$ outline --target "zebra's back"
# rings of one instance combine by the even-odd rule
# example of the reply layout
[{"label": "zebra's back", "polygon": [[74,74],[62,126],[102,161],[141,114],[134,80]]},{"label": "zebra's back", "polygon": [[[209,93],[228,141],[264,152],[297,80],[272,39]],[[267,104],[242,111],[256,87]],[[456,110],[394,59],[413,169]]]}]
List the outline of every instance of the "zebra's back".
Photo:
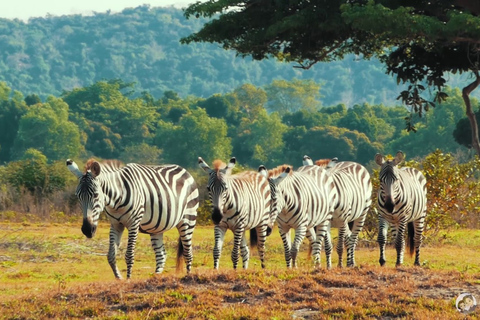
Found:
[{"label": "zebra's back", "polygon": [[369,171],[361,165],[354,162],[346,161],[338,163],[327,172],[332,175],[336,188],[338,199],[334,213],[332,222],[333,226],[340,225],[344,223],[353,221],[366,214],[366,208],[370,207],[371,203],[372,187]]},{"label": "zebra's back", "polygon": [[138,192],[144,200],[145,212],[141,221],[140,226],[141,231],[152,234],[164,232],[176,226],[183,219],[195,220],[196,218],[199,201],[199,195],[197,185],[193,178],[187,170],[177,165],[169,165],[155,166],[135,164],[129,164],[121,170],[121,177],[125,184],[131,186],[131,193]]},{"label": "zebra's back", "polygon": [[294,172],[286,178],[277,186],[277,190],[282,192],[285,203],[281,212],[278,217],[281,223],[294,227],[304,223],[309,227],[313,227],[330,218],[332,210],[331,202],[335,195],[333,191],[334,189],[333,180],[320,168],[309,168],[308,172],[306,171],[300,171]]}]

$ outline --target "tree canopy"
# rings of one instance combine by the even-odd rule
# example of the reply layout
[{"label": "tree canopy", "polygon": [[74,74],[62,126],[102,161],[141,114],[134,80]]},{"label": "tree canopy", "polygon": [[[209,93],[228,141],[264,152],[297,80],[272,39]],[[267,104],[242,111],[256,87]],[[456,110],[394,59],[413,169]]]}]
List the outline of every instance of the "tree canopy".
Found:
[{"label": "tree canopy", "polygon": [[[185,17],[212,17],[201,30],[183,38],[182,43],[203,42],[218,42],[226,49],[232,49],[242,56],[249,56],[260,60],[273,57],[283,61],[293,61],[306,70],[319,62],[327,62],[344,58],[348,54],[356,54],[368,59],[375,57],[385,64],[387,73],[395,76],[398,83],[410,83],[408,89],[401,92],[399,98],[415,113],[421,115],[436,103],[443,101],[446,96],[442,91],[449,73],[471,72],[475,80],[463,88],[463,97],[472,129],[472,145],[480,156],[477,122],[472,110],[469,94],[480,84],[479,68],[480,58],[480,22],[478,1],[468,0],[375,0],[327,1],[314,0],[310,1],[214,1],[191,4],[185,11]],[[424,96],[425,84],[439,91],[431,99]],[[415,131],[411,118],[407,118],[407,128]]]}]

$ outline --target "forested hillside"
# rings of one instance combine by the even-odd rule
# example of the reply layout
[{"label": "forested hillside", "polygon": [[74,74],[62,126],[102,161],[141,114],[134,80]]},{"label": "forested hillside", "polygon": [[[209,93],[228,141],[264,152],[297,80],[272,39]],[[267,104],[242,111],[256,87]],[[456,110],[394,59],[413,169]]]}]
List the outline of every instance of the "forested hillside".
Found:
[{"label": "forested hillside", "polygon": [[179,39],[200,29],[205,20],[184,18],[182,9],[153,7],[145,6],[127,9],[119,13],[98,13],[92,16],[73,15],[30,19],[27,23],[19,20],[0,19],[0,81],[5,81],[8,86],[27,95],[33,93],[44,99],[49,95],[59,96],[62,91],[91,85],[100,80],[118,79],[136,83],[136,92],[148,91],[153,97],[160,98],[166,90],[176,91],[182,98],[187,96],[208,97],[217,93],[226,93],[245,83],[261,86],[271,83],[275,79],[310,79],[320,84],[320,100],[325,107],[343,102],[347,107],[360,103],[394,105],[400,89],[393,78],[385,74],[380,63],[373,61],[365,61],[353,56],[346,57],[343,61],[319,64],[308,70],[295,69],[292,64],[280,63],[274,60],[256,61],[235,56],[234,52],[224,50],[216,45],[206,44],[180,45]]}]

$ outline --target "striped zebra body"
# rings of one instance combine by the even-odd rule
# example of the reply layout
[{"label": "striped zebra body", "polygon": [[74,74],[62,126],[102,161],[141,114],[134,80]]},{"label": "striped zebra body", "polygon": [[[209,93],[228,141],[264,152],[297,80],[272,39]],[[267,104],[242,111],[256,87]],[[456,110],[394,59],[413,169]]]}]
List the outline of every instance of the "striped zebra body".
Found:
[{"label": "striped zebra body", "polygon": [[[339,258],[338,263],[339,268],[343,266],[343,248],[347,247],[347,266],[351,267],[355,266],[355,251],[358,240],[359,233],[362,231],[368,211],[371,205],[372,186],[369,173],[367,169],[358,163],[348,161],[340,162],[335,158],[330,161],[324,160],[315,161],[317,166],[325,167],[328,173],[333,178],[337,195],[337,200],[334,206],[334,211],[332,219],[332,227],[339,228],[338,241],[336,249]],[[313,162],[310,157],[304,156],[304,166],[298,169],[308,171]]]},{"label": "striped zebra body", "polygon": [[387,231],[389,226],[391,227],[397,253],[396,266],[400,266],[403,262],[403,258],[405,246],[405,230],[408,225],[408,232],[410,252],[411,256],[415,251],[415,265],[420,265],[420,258],[419,260],[420,249],[423,239],[423,232],[427,206],[427,198],[426,179],[422,173],[416,169],[408,167],[398,168],[398,166],[404,159],[404,154],[399,151],[393,160],[385,159],[380,153],[375,156],[376,163],[381,166],[379,174],[380,185],[377,204],[379,209],[379,228],[378,241],[380,248],[380,257],[379,261],[382,266],[385,264],[385,249],[387,238]]},{"label": "striped zebra body", "polygon": [[231,256],[234,269],[237,269],[240,252],[244,269],[248,268],[250,254],[245,235],[246,230],[251,230],[251,244],[257,244],[262,267],[264,269],[265,244],[268,228],[273,226],[271,219],[271,193],[268,181],[265,177],[256,172],[248,171],[232,175],[231,171],[237,161],[232,157],[227,167],[223,162],[218,160],[214,161],[214,169],[210,168],[203,159],[199,157],[199,166],[209,174],[207,188],[213,207],[212,219],[214,223],[215,241],[213,253],[215,270],[219,268],[219,262],[223,245],[225,234],[228,229],[232,230],[234,237],[234,242]]},{"label": "striped zebra body", "polygon": [[150,234],[151,243],[156,255],[156,265],[155,272],[159,273],[163,271],[166,259],[166,252],[163,240],[164,232],[176,227],[180,233],[177,256],[177,268],[183,255],[188,273],[191,269],[193,255],[191,242],[196,220],[199,197],[197,186],[192,176],[182,167],[175,165],[151,166],[136,164],[130,164],[123,166],[110,162],[101,163],[91,160],[87,162],[84,173],[80,172],[77,165],[72,160],[67,160],[67,167],[80,179],[76,191],[84,215],[82,231],[89,239],[94,236],[101,212],[105,211],[111,224],[108,256],[108,261],[116,278],[122,278],[116,263],[116,256],[123,232],[126,228],[128,232],[128,242],[125,256],[127,267],[127,278],[131,277],[132,269],[134,262],[135,246],[139,232]]},{"label": "striped zebra body", "polygon": [[[320,254],[323,241],[325,241],[325,250],[327,257],[327,267],[331,268],[331,243],[329,227],[333,209],[332,204],[336,195],[334,191],[333,179],[321,168],[312,168],[310,173],[292,171],[290,166],[283,165],[267,172],[269,179],[274,184],[279,211],[276,221],[284,244],[285,258],[287,267],[296,267],[299,248],[305,237],[309,239],[314,258],[315,265],[320,265]],[[296,233],[292,244],[290,233],[292,228]],[[258,169],[262,174],[267,175],[266,169],[262,166]]]}]

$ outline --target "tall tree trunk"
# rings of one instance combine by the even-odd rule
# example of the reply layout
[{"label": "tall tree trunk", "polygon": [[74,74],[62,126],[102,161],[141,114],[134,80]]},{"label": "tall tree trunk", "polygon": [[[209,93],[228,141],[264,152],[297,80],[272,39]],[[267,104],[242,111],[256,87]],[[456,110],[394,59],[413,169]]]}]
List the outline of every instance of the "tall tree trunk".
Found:
[{"label": "tall tree trunk", "polygon": [[472,146],[475,150],[478,156],[480,157],[480,149],[479,132],[477,123],[475,115],[472,109],[471,103],[469,95],[474,90],[480,85],[480,77],[478,71],[474,72],[476,78],[475,81],[470,84],[462,90],[462,95],[466,108],[466,114],[469,119],[471,127],[472,133]]}]

